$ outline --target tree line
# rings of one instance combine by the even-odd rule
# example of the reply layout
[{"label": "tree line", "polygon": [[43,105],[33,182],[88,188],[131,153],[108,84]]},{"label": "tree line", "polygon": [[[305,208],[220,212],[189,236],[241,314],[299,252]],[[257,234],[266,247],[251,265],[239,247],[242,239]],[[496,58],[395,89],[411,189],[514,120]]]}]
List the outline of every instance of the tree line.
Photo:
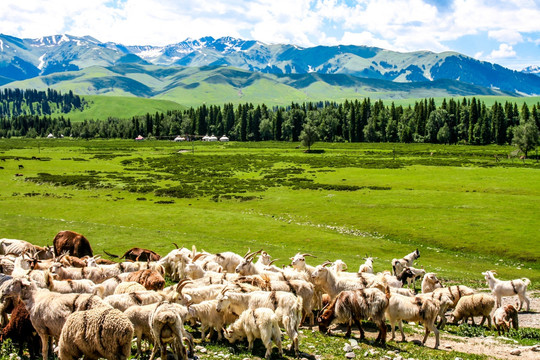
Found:
[{"label": "tree line", "polygon": [[475,98],[444,99],[438,107],[433,99],[424,99],[407,106],[385,105],[381,99],[373,102],[368,98],[361,100],[347,101],[343,103],[325,102],[292,103],[288,106],[270,108],[264,104],[254,105],[249,103],[236,105],[230,104],[193,107],[185,110],[170,111],[123,119],[110,118],[102,121],[86,120],[82,122],[73,123],[63,117],[55,118],[49,116],[27,115],[0,118],[0,137],[23,136],[31,137],[44,136],[50,133],[81,138],[134,138],[138,136],[166,139],[179,135],[200,136],[213,134],[217,136],[226,135],[232,140],[241,141],[299,141],[307,132],[316,139],[327,142],[400,142],[405,143],[418,142],[452,144],[512,144],[516,135],[530,137],[535,146],[538,141],[538,130],[540,126],[540,102],[530,107],[525,103],[519,108],[516,102],[497,103],[490,106]]},{"label": "tree line", "polygon": [[20,89],[9,89],[7,88],[0,92],[0,117],[10,118],[27,115],[50,115],[56,113],[67,113],[74,109],[82,110],[85,104],[83,99],[78,95],[73,94],[71,90],[67,93],[62,94],[61,92],[49,88],[45,91],[40,91],[33,89],[22,90]]}]

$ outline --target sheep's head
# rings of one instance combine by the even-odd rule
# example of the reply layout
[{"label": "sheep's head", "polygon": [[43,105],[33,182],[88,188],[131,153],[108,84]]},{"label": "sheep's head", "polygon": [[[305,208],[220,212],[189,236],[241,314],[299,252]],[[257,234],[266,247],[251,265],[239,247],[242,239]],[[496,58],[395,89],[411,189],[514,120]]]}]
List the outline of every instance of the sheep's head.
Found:
[{"label": "sheep's head", "polygon": [[252,275],[253,273],[252,269],[253,265],[251,259],[249,260],[244,259],[235,269],[235,272],[241,275]]},{"label": "sheep's head", "polygon": [[222,329],[224,330],[223,333],[224,337],[232,344],[233,344],[238,340],[242,339],[242,335],[232,330],[231,326],[227,327],[229,328]]},{"label": "sheep's head", "polygon": [[330,270],[323,265],[318,265],[312,273],[312,279],[314,282],[314,283],[318,284],[324,280],[326,278],[329,271]]},{"label": "sheep's head", "polygon": [[24,277],[14,278],[10,280],[8,284],[3,286],[2,293],[2,297],[15,297],[20,296],[24,298],[27,291],[31,291],[33,284],[28,278]]},{"label": "sheep's head", "polygon": [[49,270],[52,274],[57,274],[59,270],[66,267],[65,265],[59,262],[54,262],[51,266]]},{"label": "sheep's head", "polygon": [[333,261],[333,267],[337,273],[338,272],[347,271],[348,267],[347,267],[346,263],[345,263],[340,259]]},{"label": "sheep's head", "polygon": [[272,258],[266,251],[262,251],[260,255],[259,260],[263,265],[270,265]]}]

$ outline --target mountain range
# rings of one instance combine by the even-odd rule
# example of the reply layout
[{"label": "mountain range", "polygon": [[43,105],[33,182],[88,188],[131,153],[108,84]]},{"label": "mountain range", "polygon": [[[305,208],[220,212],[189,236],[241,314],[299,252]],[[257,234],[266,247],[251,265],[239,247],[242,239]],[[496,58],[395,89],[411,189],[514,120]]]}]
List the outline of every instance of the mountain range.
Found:
[{"label": "mountain range", "polygon": [[[263,91],[261,87],[251,88],[256,85],[264,84],[269,93],[284,94],[297,92],[306,96],[315,91],[332,98],[357,94],[377,93],[384,98],[400,98],[432,93],[442,96],[481,95],[511,95],[515,96],[540,94],[539,68],[529,67],[522,72],[511,70],[496,64],[477,60],[455,52],[438,53],[422,51],[404,53],[366,46],[319,46],[307,48],[292,45],[268,44],[252,40],[243,40],[229,37],[192,39],[165,46],[131,46],[107,42],[103,43],[89,36],[79,37],[64,35],[49,36],[35,39],[23,39],[0,34],[0,84],[6,87],[71,89],[81,94],[117,94],[164,98],[176,101],[190,90],[203,92],[199,97],[204,98],[204,91],[216,91],[215,86],[237,98],[252,92]],[[330,92],[342,92],[338,96]]]}]

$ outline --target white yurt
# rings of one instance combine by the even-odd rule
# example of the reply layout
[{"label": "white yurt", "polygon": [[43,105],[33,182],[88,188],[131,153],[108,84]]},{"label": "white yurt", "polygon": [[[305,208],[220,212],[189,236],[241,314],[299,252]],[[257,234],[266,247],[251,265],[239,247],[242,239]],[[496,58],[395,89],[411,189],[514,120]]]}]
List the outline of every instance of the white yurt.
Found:
[{"label": "white yurt", "polygon": [[224,136],[220,137],[219,141],[222,142],[228,142],[229,140],[229,139],[226,135],[222,135]]},{"label": "white yurt", "polygon": [[49,133],[47,137],[47,138],[51,139],[55,137],[54,136],[52,133]]},{"label": "white yurt", "polygon": [[213,135],[211,135],[208,140],[209,141],[211,142],[218,141],[217,137]]},{"label": "white yurt", "polygon": [[186,140],[185,138],[180,136],[179,134],[177,137],[175,137],[173,141],[176,142],[181,142]]},{"label": "white yurt", "polygon": [[209,141],[209,138],[211,138],[207,135],[205,135],[202,139],[202,141]]}]

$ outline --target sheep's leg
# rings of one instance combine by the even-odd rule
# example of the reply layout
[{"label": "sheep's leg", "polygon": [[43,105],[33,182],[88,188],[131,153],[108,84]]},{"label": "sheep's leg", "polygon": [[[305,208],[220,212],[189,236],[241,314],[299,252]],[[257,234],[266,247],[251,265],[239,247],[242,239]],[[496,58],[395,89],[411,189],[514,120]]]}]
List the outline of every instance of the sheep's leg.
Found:
[{"label": "sheep's leg", "polygon": [[438,349],[439,345],[440,345],[439,338],[439,330],[435,327],[433,327],[433,331],[435,335],[436,339],[436,343],[434,349]]},{"label": "sheep's leg", "polygon": [[497,297],[496,304],[496,308],[499,308],[501,305],[501,295],[497,294],[496,299]]},{"label": "sheep's leg", "polygon": [[379,328],[379,332],[376,342],[379,341],[383,346],[386,342],[387,330],[385,321],[380,321],[378,324]]},{"label": "sheep's leg", "polygon": [[39,335],[41,340],[42,346],[42,359],[44,360],[48,359],[49,341],[49,337],[47,334],[43,334],[39,333],[38,335]]},{"label": "sheep's leg", "polygon": [[479,326],[482,327],[486,319],[486,316],[482,316],[482,319]]},{"label": "sheep's leg", "polygon": [[351,322],[350,320],[347,326],[347,330],[345,336],[346,337],[350,337],[351,335]]},{"label": "sheep's leg", "polygon": [[425,333],[424,337],[422,341],[422,343],[424,346],[426,342],[430,332],[430,330],[426,325],[425,327]]},{"label": "sheep's leg", "polygon": [[402,341],[405,342],[406,342],[406,338],[403,330],[402,320],[399,320],[398,323],[399,327],[402,337]]},{"label": "sheep's leg", "polygon": [[153,347],[151,355],[149,359],[149,360],[153,360],[155,356],[157,353],[157,352],[159,345],[155,342]]},{"label": "sheep's leg", "polygon": [[391,327],[391,340],[394,340],[395,338],[395,321],[390,321]]},{"label": "sheep's leg", "polygon": [[252,352],[253,350],[253,344],[254,340],[252,334],[249,332],[247,333],[248,347],[247,351]]}]

